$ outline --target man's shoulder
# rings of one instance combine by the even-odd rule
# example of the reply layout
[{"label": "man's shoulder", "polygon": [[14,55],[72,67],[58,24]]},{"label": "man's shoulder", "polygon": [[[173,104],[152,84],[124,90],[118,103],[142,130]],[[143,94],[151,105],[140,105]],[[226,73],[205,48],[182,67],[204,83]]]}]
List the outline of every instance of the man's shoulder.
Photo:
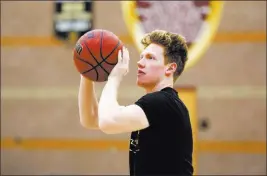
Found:
[{"label": "man's shoulder", "polygon": [[164,92],[160,91],[155,91],[157,92],[148,93],[144,95],[140,98],[139,99],[138,101],[147,101],[151,103],[162,102],[163,102],[168,98]]}]

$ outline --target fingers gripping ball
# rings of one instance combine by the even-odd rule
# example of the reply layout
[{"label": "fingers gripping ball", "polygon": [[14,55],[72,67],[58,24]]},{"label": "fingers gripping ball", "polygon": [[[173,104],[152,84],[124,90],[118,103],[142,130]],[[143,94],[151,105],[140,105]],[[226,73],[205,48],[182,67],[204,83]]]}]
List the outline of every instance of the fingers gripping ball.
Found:
[{"label": "fingers gripping ball", "polygon": [[116,35],[109,31],[100,29],[96,29],[86,33],[78,40],[74,49],[73,54],[74,63],[78,71],[84,76],[93,81],[98,82],[102,82],[107,81],[109,75],[112,70],[118,61],[118,54],[119,50],[123,47],[122,43]]}]

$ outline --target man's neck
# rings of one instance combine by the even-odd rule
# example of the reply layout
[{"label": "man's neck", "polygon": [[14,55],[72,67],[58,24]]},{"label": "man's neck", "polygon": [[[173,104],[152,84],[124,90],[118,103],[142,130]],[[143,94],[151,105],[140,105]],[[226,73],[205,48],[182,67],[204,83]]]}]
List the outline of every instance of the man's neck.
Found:
[{"label": "man's neck", "polygon": [[168,81],[169,82],[163,81],[154,86],[147,88],[145,88],[146,90],[147,95],[149,93],[150,93],[154,92],[159,91],[167,87],[169,87],[173,88],[173,83]]}]

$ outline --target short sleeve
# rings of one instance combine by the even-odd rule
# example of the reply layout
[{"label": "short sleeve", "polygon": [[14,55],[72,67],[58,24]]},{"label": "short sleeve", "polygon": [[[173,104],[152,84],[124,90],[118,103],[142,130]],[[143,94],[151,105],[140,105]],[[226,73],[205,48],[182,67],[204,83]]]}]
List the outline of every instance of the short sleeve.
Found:
[{"label": "short sleeve", "polygon": [[166,101],[166,97],[160,93],[156,92],[158,93],[153,93],[145,95],[135,102],[135,104],[142,108],[147,118],[150,125],[155,125],[153,124],[159,123],[160,119],[160,113],[161,115],[163,110],[164,112],[164,106],[166,106],[166,103],[163,103]]}]

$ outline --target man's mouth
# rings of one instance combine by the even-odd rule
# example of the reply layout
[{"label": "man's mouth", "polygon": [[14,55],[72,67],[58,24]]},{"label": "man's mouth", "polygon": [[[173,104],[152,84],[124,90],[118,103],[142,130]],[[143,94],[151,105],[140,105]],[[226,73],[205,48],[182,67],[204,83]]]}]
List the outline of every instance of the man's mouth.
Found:
[{"label": "man's mouth", "polygon": [[139,70],[138,71],[137,75],[144,75],[145,73],[143,71]]}]

